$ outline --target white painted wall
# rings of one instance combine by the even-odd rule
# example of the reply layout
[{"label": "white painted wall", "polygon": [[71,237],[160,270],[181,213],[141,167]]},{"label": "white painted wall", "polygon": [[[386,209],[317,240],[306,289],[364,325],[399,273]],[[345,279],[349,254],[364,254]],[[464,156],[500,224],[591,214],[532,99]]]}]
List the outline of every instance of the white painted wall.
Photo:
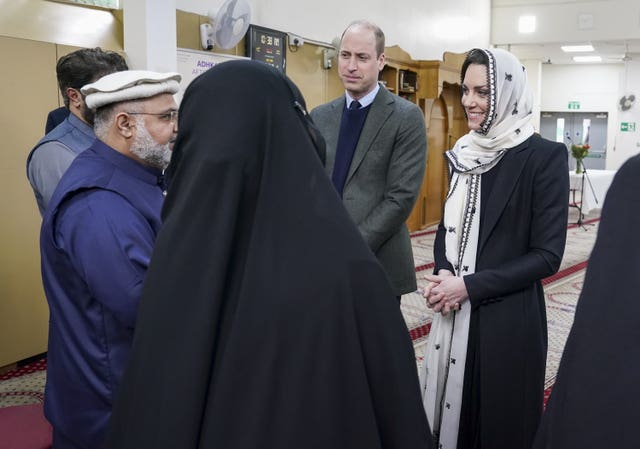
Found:
[{"label": "white painted wall", "polygon": [[533,115],[532,123],[536,131],[539,132],[540,130],[541,95],[542,89],[542,64],[538,61],[532,61],[522,60],[521,62],[526,69],[527,83],[533,95],[533,100],[532,117]]},{"label": "white painted wall", "polygon": [[[627,111],[619,111],[616,126],[616,131],[615,152],[611,155],[618,167],[620,165],[630,157],[640,152],[640,61],[635,59],[626,62],[621,71],[620,76],[618,99],[625,95],[633,94],[636,98],[634,105]],[[624,132],[620,131],[620,122],[634,123],[636,128],[635,132]]]},{"label": "white painted wall", "polygon": [[541,104],[542,110],[557,111],[567,111],[569,101],[580,101],[580,111],[591,112],[598,112],[615,110],[619,79],[624,66],[620,64],[592,65],[546,65],[542,65],[542,87]]},{"label": "white painted wall", "polygon": [[[463,52],[475,47],[489,46],[491,6],[491,0],[451,0],[443,2],[436,0],[372,0],[352,2],[343,0],[323,0],[310,2],[305,0],[247,0],[252,8],[252,23],[258,25],[296,34],[306,38],[329,43],[335,36],[340,35],[349,22],[358,19],[371,20],[380,26],[386,34],[387,46],[399,45],[416,60],[441,60],[444,51]],[[225,0],[176,0],[176,8],[180,10],[205,15],[210,11],[217,12]]]}]

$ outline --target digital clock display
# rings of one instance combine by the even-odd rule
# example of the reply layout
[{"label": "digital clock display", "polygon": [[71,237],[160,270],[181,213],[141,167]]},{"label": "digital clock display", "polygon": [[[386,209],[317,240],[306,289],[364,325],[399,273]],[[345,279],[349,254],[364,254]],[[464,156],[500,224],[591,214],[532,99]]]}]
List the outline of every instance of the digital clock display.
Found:
[{"label": "digital clock display", "polygon": [[259,60],[277,68],[283,72],[285,72],[286,63],[285,46],[286,33],[258,26],[251,25],[248,32],[247,47],[247,56],[254,60]]}]

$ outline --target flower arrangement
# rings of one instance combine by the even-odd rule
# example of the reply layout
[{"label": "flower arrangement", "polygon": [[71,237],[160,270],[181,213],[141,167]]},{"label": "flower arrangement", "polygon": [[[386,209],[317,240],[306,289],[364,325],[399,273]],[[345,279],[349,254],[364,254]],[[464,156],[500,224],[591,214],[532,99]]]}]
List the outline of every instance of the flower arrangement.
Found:
[{"label": "flower arrangement", "polygon": [[[576,159],[576,169],[575,173],[580,175],[583,171],[583,160],[588,154],[590,148],[589,141],[589,135],[590,125],[587,129],[583,143],[574,143],[567,131],[566,138],[571,144],[570,148],[572,156]],[[579,133],[576,133],[576,137],[579,138]]]},{"label": "flower arrangement", "polygon": [[581,174],[583,165],[582,160],[587,156],[589,151],[590,145],[586,143],[582,144],[571,144],[571,152],[572,156],[576,159],[576,174]]}]

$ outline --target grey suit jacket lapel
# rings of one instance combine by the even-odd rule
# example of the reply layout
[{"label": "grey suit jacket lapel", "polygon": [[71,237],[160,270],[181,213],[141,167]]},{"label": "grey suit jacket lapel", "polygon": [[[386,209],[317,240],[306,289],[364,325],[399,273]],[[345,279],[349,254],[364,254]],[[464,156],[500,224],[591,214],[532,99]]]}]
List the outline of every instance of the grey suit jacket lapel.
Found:
[{"label": "grey suit jacket lapel", "polygon": [[333,172],[335,161],[337,144],[342,116],[345,106],[345,99],[343,94],[343,96],[333,101],[330,105],[331,109],[331,113],[326,115],[326,123],[322,126],[330,131],[324,136],[326,143],[327,151],[325,165],[327,173],[329,173],[330,177]]},{"label": "grey suit jacket lapel", "polygon": [[379,91],[372,103],[360,136],[350,167],[345,183],[345,187],[361,163],[383,125],[393,111],[392,105],[395,101],[392,94],[387,91],[382,85]]},{"label": "grey suit jacket lapel", "polygon": [[480,254],[490,235],[498,221],[513,191],[527,160],[531,156],[531,151],[526,151],[529,147],[530,138],[519,145],[509,150],[505,155],[500,167],[500,171],[496,179],[490,195],[486,203],[483,207],[485,216],[478,246],[478,254]]}]

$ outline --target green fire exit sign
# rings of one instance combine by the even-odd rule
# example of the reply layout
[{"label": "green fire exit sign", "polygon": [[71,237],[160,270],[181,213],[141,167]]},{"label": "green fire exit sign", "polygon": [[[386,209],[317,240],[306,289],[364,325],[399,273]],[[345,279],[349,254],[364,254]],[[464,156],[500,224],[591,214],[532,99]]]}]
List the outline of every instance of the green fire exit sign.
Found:
[{"label": "green fire exit sign", "polygon": [[620,131],[623,132],[635,132],[636,130],[636,123],[634,122],[621,122]]},{"label": "green fire exit sign", "polygon": [[568,109],[573,110],[581,109],[580,108],[580,102],[576,101],[569,101],[568,104]]}]

